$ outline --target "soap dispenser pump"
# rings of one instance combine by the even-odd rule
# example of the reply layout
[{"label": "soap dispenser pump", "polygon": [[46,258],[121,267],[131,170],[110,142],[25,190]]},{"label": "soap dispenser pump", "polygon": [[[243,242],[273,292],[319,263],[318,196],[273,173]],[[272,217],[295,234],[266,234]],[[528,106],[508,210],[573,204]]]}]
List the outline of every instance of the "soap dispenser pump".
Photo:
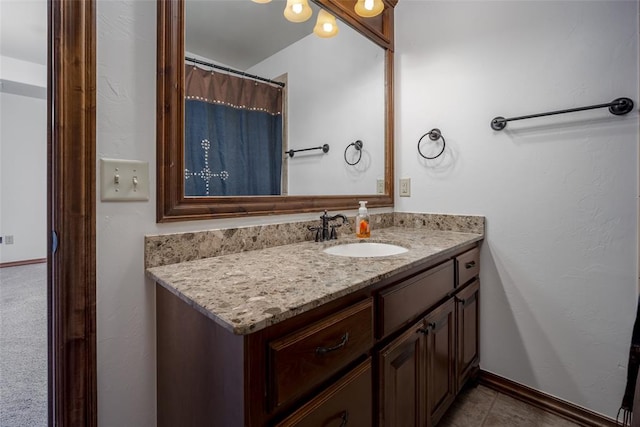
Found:
[{"label": "soap dispenser pump", "polygon": [[356,218],[356,237],[361,238],[370,238],[370,220],[368,212],[366,206],[367,201],[359,201],[360,205],[357,217]]}]

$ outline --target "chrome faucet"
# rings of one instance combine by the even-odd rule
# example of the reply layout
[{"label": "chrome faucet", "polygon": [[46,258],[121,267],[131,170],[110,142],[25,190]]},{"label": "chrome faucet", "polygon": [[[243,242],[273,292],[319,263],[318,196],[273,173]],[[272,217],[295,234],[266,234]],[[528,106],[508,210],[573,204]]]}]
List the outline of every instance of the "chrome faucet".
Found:
[{"label": "chrome faucet", "polygon": [[[330,217],[325,209],[324,214],[320,216],[321,222],[321,227],[314,227],[310,226],[307,228],[311,231],[316,231],[315,240],[316,242],[337,239],[337,234],[335,228],[339,227],[345,224],[348,224],[348,220],[346,216],[342,214],[337,214]],[[334,221],[339,218],[342,219],[342,223],[338,224],[330,225],[329,222]],[[332,229],[329,232],[329,227]]]}]

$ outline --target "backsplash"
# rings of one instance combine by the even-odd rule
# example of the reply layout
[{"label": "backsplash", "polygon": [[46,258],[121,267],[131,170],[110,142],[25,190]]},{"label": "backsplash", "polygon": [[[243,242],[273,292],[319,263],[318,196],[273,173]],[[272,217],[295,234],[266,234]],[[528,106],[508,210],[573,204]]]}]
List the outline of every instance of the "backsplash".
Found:
[{"label": "backsplash", "polygon": [[[314,233],[308,230],[307,226],[318,226],[319,220],[310,220],[287,223],[170,234],[145,236],[145,268],[148,268],[245,251],[255,250],[313,240]],[[372,234],[375,234],[375,230],[393,226],[404,227],[417,227],[441,230],[483,234],[485,218],[481,216],[468,216],[403,213],[386,213],[382,214],[371,214]],[[338,229],[338,236],[351,235],[354,225],[354,217],[349,218],[350,227],[342,227]]]},{"label": "backsplash", "polygon": [[485,216],[479,216],[449,215],[438,214],[394,212],[394,225],[400,227],[428,228],[434,230],[473,233],[480,234],[484,234],[485,228]]}]

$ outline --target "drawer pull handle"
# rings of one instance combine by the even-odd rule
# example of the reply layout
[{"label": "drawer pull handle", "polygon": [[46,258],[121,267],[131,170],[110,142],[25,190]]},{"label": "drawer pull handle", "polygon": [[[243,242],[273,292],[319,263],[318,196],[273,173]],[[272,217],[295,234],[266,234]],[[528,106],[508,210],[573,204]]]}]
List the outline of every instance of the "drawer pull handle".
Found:
[{"label": "drawer pull handle", "polygon": [[474,261],[470,261],[465,264],[465,268],[468,269],[473,268],[476,264],[476,262]]},{"label": "drawer pull handle", "polygon": [[323,355],[330,352],[337,350],[343,347],[347,344],[349,336],[348,332],[343,335],[343,336],[340,342],[334,346],[330,347],[317,347],[315,351],[317,355]]},{"label": "drawer pull handle", "polygon": [[470,304],[476,301],[477,299],[477,294],[475,294],[470,296],[469,295],[468,299],[461,298],[457,296],[455,297],[458,302],[462,303],[463,307],[464,307],[468,304]]},{"label": "drawer pull handle", "polygon": [[438,326],[436,322],[429,322],[426,328],[420,328],[415,332],[421,333],[425,335],[428,335],[430,331],[431,330],[435,330],[437,327]]},{"label": "drawer pull handle", "polygon": [[342,422],[340,425],[340,427],[345,427],[348,423],[348,411],[344,411],[341,417],[342,421]]}]

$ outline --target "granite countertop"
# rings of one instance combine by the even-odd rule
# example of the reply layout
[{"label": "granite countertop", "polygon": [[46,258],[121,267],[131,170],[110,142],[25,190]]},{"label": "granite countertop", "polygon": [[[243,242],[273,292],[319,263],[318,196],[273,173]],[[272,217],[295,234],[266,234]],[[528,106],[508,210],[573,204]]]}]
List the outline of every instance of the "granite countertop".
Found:
[{"label": "granite countertop", "polygon": [[324,254],[323,249],[331,245],[358,241],[354,238],[345,236],[330,242],[303,242],[207,258],[150,268],[145,271],[148,276],[205,315],[235,334],[240,335],[249,334],[355,291],[435,257],[456,251],[463,246],[484,239],[482,234],[399,227],[395,226],[377,230],[369,241],[391,243],[406,247],[410,250],[400,255],[371,258],[354,258]]}]

